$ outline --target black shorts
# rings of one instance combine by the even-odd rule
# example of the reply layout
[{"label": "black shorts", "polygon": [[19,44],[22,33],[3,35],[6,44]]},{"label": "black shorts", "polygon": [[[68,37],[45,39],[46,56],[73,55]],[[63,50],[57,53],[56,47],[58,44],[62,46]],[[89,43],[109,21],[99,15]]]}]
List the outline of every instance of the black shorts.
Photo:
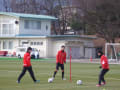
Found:
[{"label": "black shorts", "polygon": [[64,64],[56,63],[56,70],[60,70],[59,69],[60,66],[61,70],[64,70]]}]

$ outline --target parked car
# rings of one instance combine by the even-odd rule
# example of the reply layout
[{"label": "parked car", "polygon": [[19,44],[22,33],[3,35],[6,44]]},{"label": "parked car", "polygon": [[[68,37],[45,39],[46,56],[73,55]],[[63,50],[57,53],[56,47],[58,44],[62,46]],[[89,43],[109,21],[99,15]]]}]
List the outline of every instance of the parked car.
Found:
[{"label": "parked car", "polygon": [[[28,47],[17,47],[16,50],[16,55],[19,59],[20,58],[24,57],[24,55],[26,52]],[[36,48],[32,48],[31,57],[33,59],[38,59],[39,57],[39,52]]]},{"label": "parked car", "polygon": [[0,56],[7,56],[8,52],[9,51],[0,51]]}]

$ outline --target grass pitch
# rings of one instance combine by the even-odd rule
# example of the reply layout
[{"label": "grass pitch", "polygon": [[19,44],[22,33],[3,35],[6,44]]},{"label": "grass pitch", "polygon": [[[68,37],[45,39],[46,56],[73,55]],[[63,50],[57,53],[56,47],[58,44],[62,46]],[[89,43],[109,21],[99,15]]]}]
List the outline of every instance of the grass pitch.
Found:
[{"label": "grass pitch", "polygon": [[[13,60],[0,60],[0,90],[120,90],[120,65],[110,65],[110,70],[107,74],[106,76],[107,84],[106,86],[98,87],[96,87],[96,85],[98,81],[98,75],[100,71],[99,66],[99,64],[90,64],[76,63],[72,63],[72,82],[69,82],[69,64],[68,62],[65,66],[65,76],[67,79],[66,81],[62,81],[61,76],[61,71],[58,72],[55,79],[53,83],[49,83],[47,82],[48,78],[52,77],[54,69],[55,69],[55,63],[48,61],[32,61],[32,64],[35,75],[38,80],[40,80],[40,83],[35,84],[32,80],[27,71],[26,75],[22,78],[22,79],[20,84],[17,84],[16,81],[18,77],[21,72],[22,68],[22,62],[20,59],[19,61]],[[76,85],[76,81],[78,80],[82,80],[83,81],[83,85]]]}]

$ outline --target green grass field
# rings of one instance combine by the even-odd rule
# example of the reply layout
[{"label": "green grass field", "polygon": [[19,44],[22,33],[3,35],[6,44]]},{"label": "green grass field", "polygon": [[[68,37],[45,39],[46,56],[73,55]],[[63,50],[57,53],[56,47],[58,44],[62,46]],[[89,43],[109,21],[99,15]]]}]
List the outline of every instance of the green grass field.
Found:
[{"label": "green grass field", "polygon": [[[68,62],[65,66],[65,76],[67,79],[66,81],[62,81],[61,78],[61,71],[58,72],[56,77],[53,83],[48,83],[47,81],[52,75],[55,68],[55,63],[48,61],[32,61],[33,68],[36,78],[40,80],[40,83],[34,84],[27,71],[26,75],[22,78],[20,85],[16,83],[17,78],[19,75],[22,69],[22,62],[20,59],[19,61],[15,60],[0,60],[0,90],[120,90],[120,65],[110,65],[111,70],[108,72],[106,76],[107,84],[106,86],[98,87],[96,87],[96,85],[98,80],[98,76],[100,69],[98,68],[99,66],[99,64],[90,64],[76,63],[72,63],[72,82],[69,82],[69,64]],[[76,85],[76,81],[79,80],[79,79],[83,81],[83,85]]]}]

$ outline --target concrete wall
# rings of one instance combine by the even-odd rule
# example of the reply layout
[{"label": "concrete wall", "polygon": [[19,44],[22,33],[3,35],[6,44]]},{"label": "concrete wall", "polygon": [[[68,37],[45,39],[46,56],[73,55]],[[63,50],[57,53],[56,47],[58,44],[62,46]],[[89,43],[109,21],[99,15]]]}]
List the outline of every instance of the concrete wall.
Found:
[{"label": "concrete wall", "polygon": [[[19,18],[11,17],[13,16],[0,15],[0,24],[13,24],[14,26],[14,30],[12,31],[14,31],[13,35],[15,35],[19,33],[19,24],[15,24],[15,21],[18,21],[19,23]],[[0,33],[1,35],[1,31]],[[2,28],[1,27],[1,29],[2,29]]]}]

